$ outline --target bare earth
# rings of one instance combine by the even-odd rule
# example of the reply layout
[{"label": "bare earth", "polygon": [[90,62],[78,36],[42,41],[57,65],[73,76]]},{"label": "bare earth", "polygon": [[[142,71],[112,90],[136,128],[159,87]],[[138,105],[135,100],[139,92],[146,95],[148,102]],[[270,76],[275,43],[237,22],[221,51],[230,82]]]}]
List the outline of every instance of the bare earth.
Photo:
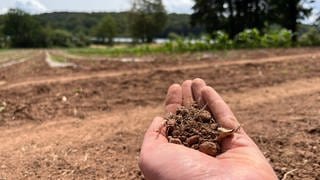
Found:
[{"label": "bare earth", "polygon": [[162,104],[168,87],[171,83],[180,83],[186,79],[202,78],[217,90],[231,106],[244,128],[259,146],[274,168],[280,179],[310,179],[319,180],[320,172],[320,49],[312,49],[292,49],[239,51],[175,55],[160,55],[143,58],[155,60],[150,62],[121,62],[116,59],[79,57],[55,51],[49,52],[64,54],[69,62],[78,65],[73,67],[59,68],[50,67],[45,60],[46,52],[41,50],[0,53],[0,81],[0,179],[139,179],[143,177],[137,166],[137,161],[144,132],[154,116],[164,115]]}]

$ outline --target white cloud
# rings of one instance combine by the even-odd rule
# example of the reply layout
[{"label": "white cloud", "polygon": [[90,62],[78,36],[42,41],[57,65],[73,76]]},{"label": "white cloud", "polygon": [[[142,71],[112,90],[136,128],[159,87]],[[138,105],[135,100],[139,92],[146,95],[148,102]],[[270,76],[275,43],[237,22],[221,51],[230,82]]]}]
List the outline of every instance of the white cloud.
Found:
[{"label": "white cloud", "polygon": [[36,14],[43,13],[49,10],[42,4],[37,0],[17,0],[15,3],[14,8],[17,8],[32,14]]},{"label": "white cloud", "polygon": [[319,16],[315,13],[314,13],[307,18],[302,21],[302,22],[307,24],[311,24],[315,23],[318,17]]},{"label": "white cloud", "polygon": [[0,11],[0,15],[5,14],[7,13],[9,9],[7,8],[1,8]]},{"label": "white cloud", "polygon": [[194,1],[192,0],[163,0],[163,2],[166,7],[166,8],[169,12],[186,13],[191,13],[192,11],[192,6],[194,5]]},{"label": "white cloud", "polygon": [[308,8],[313,8],[311,15],[307,18],[303,19],[302,22],[307,24],[311,24],[315,23],[320,14],[320,1],[315,1],[314,3],[308,4],[303,5]]},{"label": "white cloud", "polygon": [[[30,13],[36,13],[58,11],[83,11],[87,12],[96,11],[96,12],[101,11],[122,11],[129,10],[131,5],[131,0],[0,0],[0,12],[2,8],[19,8]],[[194,4],[194,0],[162,0],[168,12],[187,13],[192,13],[192,9],[191,9]]]}]

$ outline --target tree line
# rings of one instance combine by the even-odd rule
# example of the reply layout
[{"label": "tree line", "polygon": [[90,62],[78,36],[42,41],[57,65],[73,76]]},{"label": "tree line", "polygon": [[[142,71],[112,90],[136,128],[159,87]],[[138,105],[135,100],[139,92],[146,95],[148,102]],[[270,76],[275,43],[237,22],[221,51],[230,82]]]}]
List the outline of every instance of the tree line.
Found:
[{"label": "tree line", "polygon": [[293,32],[292,40],[295,42],[297,39],[297,30],[299,21],[311,15],[312,9],[311,7],[307,8],[306,4],[311,5],[315,0],[195,0],[195,4],[193,7],[194,12],[192,15],[191,23],[194,25],[198,24],[204,26],[207,32],[212,32],[218,30],[224,30],[232,37],[246,29],[258,28],[256,29],[261,30],[272,24],[277,24]]},{"label": "tree line", "polygon": [[18,9],[12,9],[5,15],[0,17],[0,46],[15,47],[48,47],[57,46],[61,47],[80,46],[86,46],[91,42],[112,45],[114,37],[132,37],[136,43],[151,43],[155,37],[161,37],[165,38],[179,36],[190,36],[199,37],[205,33],[209,35],[214,39],[217,31],[224,31],[231,39],[236,38],[239,34],[247,29],[257,29],[260,33],[264,33],[273,27],[278,27],[287,29],[292,32],[292,41],[296,42],[298,36],[311,39],[319,33],[319,26],[303,26],[300,21],[310,15],[312,10],[311,6],[305,6],[306,3],[311,4],[313,0],[206,0],[194,0],[193,12],[191,15],[183,14],[168,14],[161,0],[133,0],[132,6],[130,10],[126,12],[114,13],[69,13],[65,12],[53,13],[48,13],[37,15],[30,15]]},{"label": "tree line", "polygon": [[18,9],[12,9],[5,15],[0,17],[0,46],[15,47],[61,47],[84,46],[93,43],[107,44],[112,45],[114,37],[132,37],[136,43],[152,42],[155,37],[166,38],[170,33],[174,33],[186,36],[192,34],[199,34],[203,32],[203,29],[196,27],[192,27],[189,22],[189,15],[185,14],[168,14],[165,9],[161,0],[138,0],[133,2],[131,10],[126,12],[114,13],[69,13],[65,12],[55,13],[48,13],[37,15],[31,15]]}]

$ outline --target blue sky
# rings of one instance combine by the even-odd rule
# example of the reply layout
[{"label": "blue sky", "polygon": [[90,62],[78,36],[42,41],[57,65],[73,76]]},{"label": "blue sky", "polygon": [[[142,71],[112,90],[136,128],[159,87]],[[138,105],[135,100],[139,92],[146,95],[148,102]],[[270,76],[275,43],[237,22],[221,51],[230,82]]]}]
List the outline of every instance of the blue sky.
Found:
[{"label": "blue sky", "polygon": [[[101,11],[122,11],[130,9],[131,0],[1,0],[0,7],[0,14],[4,13],[10,8],[19,8],[31,13],[36,13],[58,11],[80,11],[91,12],[96,11],[94,12]],[[169,12],[186,13],[191,13],[192,11],[191,7],[193,6],[193,0],[163,0],[164,5],[165,3],[166,8]],[[315,12],[306,22],[312,22],[316,17],[316,12],[320,12],[320,0],[315,0],[314,6],[316,10]]]},{"label": "blue sky", "polygon": [[[85,11],[89,12],[96,11],[122,11],[130,9],[131,0],[1,0],[0,7],[0,11],[5,12],[8,8],[17,7],[24,8],[33,12],[37,10],[40,12],[47,11]],[[193,0],[163,0],[167,10],[170,12],[187,13],[191,13],[191,8],[193,4]]]}]

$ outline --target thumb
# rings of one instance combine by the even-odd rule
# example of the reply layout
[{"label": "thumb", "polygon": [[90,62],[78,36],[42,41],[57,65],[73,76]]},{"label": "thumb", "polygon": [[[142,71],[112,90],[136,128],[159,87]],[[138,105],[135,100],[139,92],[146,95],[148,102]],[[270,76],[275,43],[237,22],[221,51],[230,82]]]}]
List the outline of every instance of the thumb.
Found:
[{"label": "thumb", "polygon": [[165,119],[161,117],[156,117],[151,124],[147,130],[144,137],[143,144],[142,148],[146,147],[151,148],[149,147],[154,147],[160,144],[167,143],[168,141],[166,137],[165,136]]}]

